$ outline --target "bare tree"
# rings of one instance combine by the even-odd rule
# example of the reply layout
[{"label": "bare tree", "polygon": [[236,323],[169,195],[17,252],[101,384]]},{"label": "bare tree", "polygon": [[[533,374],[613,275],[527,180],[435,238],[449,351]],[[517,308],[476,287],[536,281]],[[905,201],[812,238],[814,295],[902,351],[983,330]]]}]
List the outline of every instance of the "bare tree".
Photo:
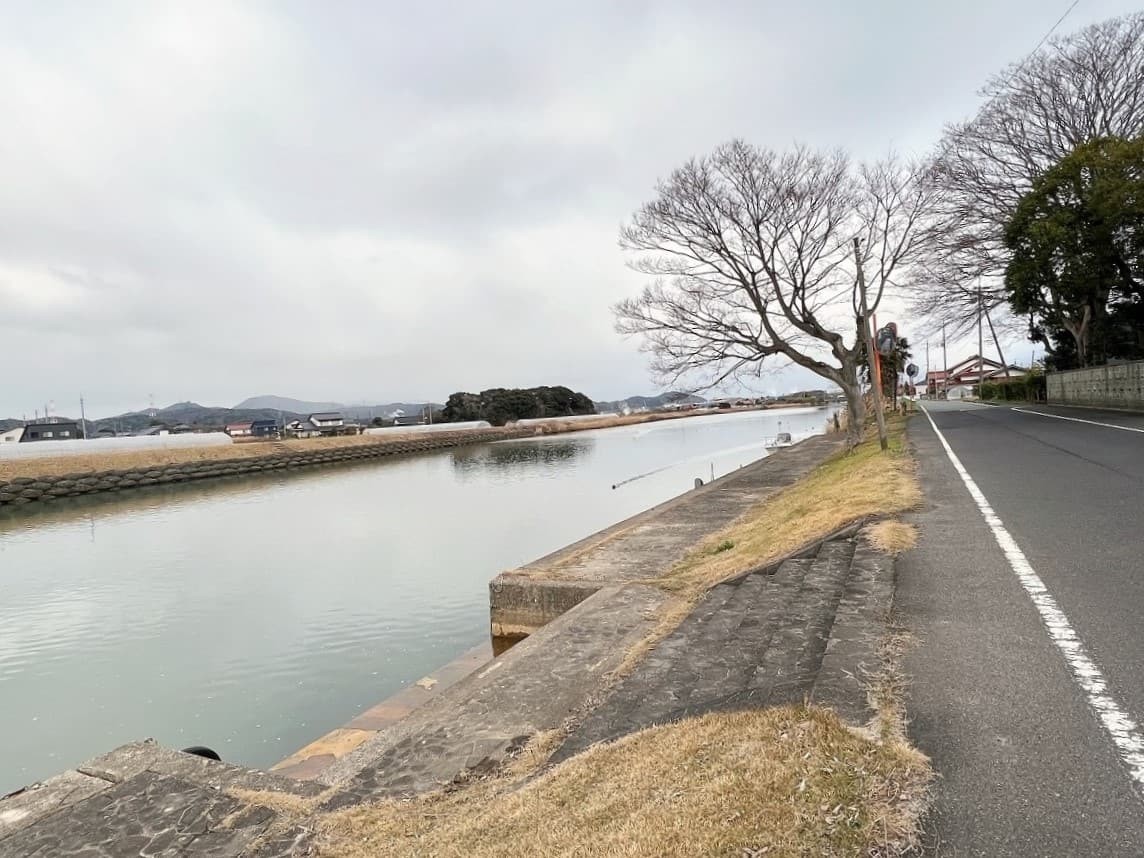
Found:
[{"label": "bare tree", "polygon": [[914,309],[963,333],[977,320],[979,281],[986,311],[1007,304],[1003,276],[1011,256],[1003,241],[1005,227],[1035,179],[1083,143],[1102,137],[1134,138],[1144,130],[1144,12],[1095,24],[1068,36],[1050,40],[1045,47],[991,79],[981,92],[986,101],[973,119],[947,127],[934,164],[934,178],[942,190],[940,206],[927,229],[925,256],[914,269]]},{"label": "bare tree", "polygon": [[691,160],[658,184],[656,198],[639,209],[621,231],[620,245],[632,253],[631,267],[654,278],[639,296],[616,305],[618,331],[642,336],[657,373],[666,382],[692,381],[696,389],[714,386],[733,376],[758,373],[767,358],[782,357],[840,386],[846,397],[850,415],[849,441],[854,445],[860,438],[865,411],[859,379],[862,323],[852,240],[861,237],[861,260],[870,283],[868,309],[872,313],[918,250],[918,227],[932,194],[918,167],[893,160],[855,170],[843,152],[820,153],[801,147],[783,155],[734,140],[704,158]]}]

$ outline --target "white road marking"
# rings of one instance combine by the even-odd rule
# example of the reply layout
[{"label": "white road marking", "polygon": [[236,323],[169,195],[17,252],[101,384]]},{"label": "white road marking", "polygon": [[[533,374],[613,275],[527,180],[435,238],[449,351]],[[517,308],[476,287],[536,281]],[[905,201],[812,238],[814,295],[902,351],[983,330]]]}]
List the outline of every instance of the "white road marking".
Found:
[{"label": "white road marking", "polygon": [[1107,683],[1099,669],[1088,655],[1082,642],[1038,575],[936,425],[928,411],[923,407],[923,411],[952,464],[969,491],[1003,553],[1038,611],[1051,639],[1059,649],[1098,720],[1106,730],[1139,789],[1144,790],[1144,739],[1137,724],[1109,693]]},{"label": "white road marking", "polygon": [[1082,423],[1108,428],[1139,433],[1144,433],[1144,429],[1083,419],[1034,411],[1014,406],[1011,410],[1027,414],[1068,421]]}]

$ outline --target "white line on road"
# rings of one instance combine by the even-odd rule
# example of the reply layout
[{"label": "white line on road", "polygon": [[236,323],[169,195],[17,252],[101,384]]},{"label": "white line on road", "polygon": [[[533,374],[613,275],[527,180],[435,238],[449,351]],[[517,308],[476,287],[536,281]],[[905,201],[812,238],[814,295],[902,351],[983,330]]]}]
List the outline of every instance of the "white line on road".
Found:
[{"label": "white line on road", "polygon": [[1019,407],[1015,407],[1010,410],[1022,413],[1068,421],[1088,424],[1108,428],[1139,433],[1144,433],[1144,429],[1124,426],[1101,422],[1034,411]]},{"label": "white line on road", "polygon": [[925,407],[923,411],[952,464],[966,486],[1005,556],[1040,615],[1050,637],[1062,653],[1077,683],[1084,693],[1097,718],[1106,730],[1139,789],[1144,789],[1144,738],[1135,722],[1110,694],[1102,673],[1088,655],[1082,642],[1034,569],[957,456]]}]

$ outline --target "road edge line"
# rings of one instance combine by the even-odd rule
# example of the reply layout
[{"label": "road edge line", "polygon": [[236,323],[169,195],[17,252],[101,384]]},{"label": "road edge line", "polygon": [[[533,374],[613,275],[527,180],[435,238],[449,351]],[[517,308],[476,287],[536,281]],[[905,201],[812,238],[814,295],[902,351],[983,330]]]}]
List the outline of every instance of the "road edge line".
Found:
[{"label": "road edge line", "polygon": [[1132,427],[1127,427],[1118,425],[1083,419],[1034,411],[1019,407],[1014,407],[1009,410],[1025,414],[1033,415],[1068,421],[1073,422],[1077,422],[1101,427],[1133,432],[1144,434],[1144,429]]},{"label": "road edge line", "polygon": [[1144,793],[1144,739],[1137,724],[1110,694],[1106,680],[1100,670],[1088,655],[1081,640],[1045,585],[957,456],[925,407],[921,409],[951,462],[984,518],[1002,552],[1039,614],[1050,638],[1060,651],[1098,721],[1107,732],[1138,790]]}]

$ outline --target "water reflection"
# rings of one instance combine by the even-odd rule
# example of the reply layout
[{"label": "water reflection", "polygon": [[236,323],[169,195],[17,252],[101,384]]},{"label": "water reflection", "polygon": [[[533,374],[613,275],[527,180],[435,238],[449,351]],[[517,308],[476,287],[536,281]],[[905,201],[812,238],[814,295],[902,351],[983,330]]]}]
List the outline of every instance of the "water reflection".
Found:
[{"label": "water reflection", "polygon": [[497,472],[514,471],[520,468],[565,465],[576,459],[591,456],[596,440],[589,438],[561,438],[557,439],[529,439],[522,441],[508,441],[491,444],[455,449],[451,454],[452,465],[463,479],[475,479],[485,472]]}]

